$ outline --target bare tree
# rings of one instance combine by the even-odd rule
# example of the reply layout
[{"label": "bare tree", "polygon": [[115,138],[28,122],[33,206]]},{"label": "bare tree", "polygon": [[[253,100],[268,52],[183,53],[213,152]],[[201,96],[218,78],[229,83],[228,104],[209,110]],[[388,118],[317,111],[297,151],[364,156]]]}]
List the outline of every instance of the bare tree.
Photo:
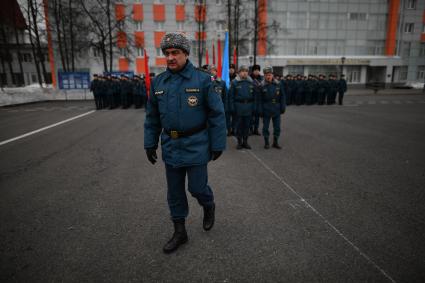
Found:
[{"label": "bare tree", "polygon": [[196,6],[197,20],[196,18],[197,23],[197,27],[198,37],[197,41],[198,49],[198,66],[202,68],[202,61],[204,53],[205,45],[205,36],[204,38],[206,15],[206,5],[205,0],[200,0],[199,4]]}]

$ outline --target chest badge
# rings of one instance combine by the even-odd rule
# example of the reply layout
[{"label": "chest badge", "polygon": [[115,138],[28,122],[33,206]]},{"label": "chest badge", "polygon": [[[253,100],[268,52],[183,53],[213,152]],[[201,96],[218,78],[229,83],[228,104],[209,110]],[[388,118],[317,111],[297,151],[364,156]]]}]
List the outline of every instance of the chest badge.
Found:
[{"label": "chest badge", "polygon": [[190,96],[188,99],[188,105],[192,107],[194,107],[198,105],[198,98],[195,96]]}]

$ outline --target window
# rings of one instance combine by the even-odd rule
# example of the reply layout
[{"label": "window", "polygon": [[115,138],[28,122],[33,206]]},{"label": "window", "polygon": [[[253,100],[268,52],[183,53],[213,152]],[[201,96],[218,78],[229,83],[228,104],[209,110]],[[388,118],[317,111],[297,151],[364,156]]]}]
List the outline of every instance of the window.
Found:
[{"label": "window", "polygon": [[92,49],[92,53],[94,57],[100,57],[101,55],[101,49],[98,47],[93,46],[91,49]]},{"label": "window", "polygon": [[407,0],[406,3],[406,9],[416,9],[416,0]]},{"label": "window", "polygon": [[177,30],[179,31],[183,31],[184,29],[184,22],[182,22],[178,21],[177,23],[176,21]]},{"label": "window", "polygon": [[418,66],[417,76],[417,80],[422,81],[424,81],[425,79],[425,66]]},{"label": "window", "polygon": [[414,30],[414,23],[405,23],[404,30],[405,33],[412,33]]},{"label": "window", "polygon": [[159,57],[163,57],[164,56],[162,52],[161,48],[156,48],[156,56]]},{"label": "window", "polygon": [[425,43],[421,43],[419,52],[419,56],[425,56]]},{"label": "window", "polygon": [[156,31],[157,29],[159,31],[164,29],[164,23],[162,22],[155,22]]},{"label": "window", "polygon": [[288,74],[292,75],[303,74],[304,74],[304,66],[288,66],[287,68],[288,70]]},{"label": "window", "polygon": [[20,54],[21,56],[21,60],[24,62],[32,62],[32,57],[30,53],[22,53]]},{"label": "window", "polygon": [[223,30],[223,26],[224,26],[222,21],[217,21],[216,24],[216,30],[218,31],[222,31]]},{"label": "window", "polygon": [[137,48],[137,56],[139,57],[143,57],[144,56],[144,52],[143,48]]},{"label": "window", "polygon": [[347,82],[352,83],[360,83],[361,71],[361,66],[348,66],[347,69]]},{"label": "window", "polygon": [[402,52],[401,56],[405,58],[410,56],[411,46],[411,42],[403,42],[402,47]]},{"label": "window", "polygon": [[128,52],[126,48],[120,48],[119,51],[121,56],[123,57],[127,57],[128,56]]},{"label": "window", "polygon": [[216,5],[222,5],[222,0],[216,0]]},{"label": "window", "polygon": [[186,2],[183,0],[177,0],[176,3],[179,4],[183,4]]},{"label": "window", "polygon": [[408,72],[408,68],[407,66],[403,66],[399,68],[399,73],[398,77],[399,81],[406,81],[407,79]]},{"label": "window", "polygon": [[134,24],[136,30],[141,31],[143,29],[143,25],[141,21],[135,21]]},{"label": "window", "polygon": [[367,14],[365,13],[349,13],[349,19],[352,20],[363,21],[367,20]]}]

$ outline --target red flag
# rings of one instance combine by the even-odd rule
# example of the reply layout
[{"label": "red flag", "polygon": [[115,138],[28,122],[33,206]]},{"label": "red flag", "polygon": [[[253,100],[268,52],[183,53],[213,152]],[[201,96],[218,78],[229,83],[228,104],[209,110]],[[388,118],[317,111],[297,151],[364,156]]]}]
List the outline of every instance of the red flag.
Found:
[{"label": "red flag", "polygon": [[217,60],[218,58],[217,67],[217,77],[220,77],[221,79],[222,73],[222,60],[221,47],[221,43],[219,39],[218,41],[218,48],[217,46],[218,52],[218,56]]},{"label": "red flag", "polygon": [[213,64],[214,66],[216,64],[215,55],[215,47],[214,42],[212,48],[213,56],[212,54],[213,58],[212,56]]},{"label": "red flag", "polygon": [[149,72],[149,66],[148,62],[149,58],[147,53],[146,50],[147,49],[144,49],[144,53],[145,61],[144,59],[145,69],[145,84],[146,86],[147,96],[149,99],[150,91],[150,84],[151,84]]},{"label": "red flag", "polygon": [[233,58],[233,63],[235,66],[236,68],[237,58],[236,47],[234,47]]},{"label": "red flag", "polygon": [[206,59],[206,64],[209,65],[209,59],[208,48],[206,48],[206,55],[205,53]]}]

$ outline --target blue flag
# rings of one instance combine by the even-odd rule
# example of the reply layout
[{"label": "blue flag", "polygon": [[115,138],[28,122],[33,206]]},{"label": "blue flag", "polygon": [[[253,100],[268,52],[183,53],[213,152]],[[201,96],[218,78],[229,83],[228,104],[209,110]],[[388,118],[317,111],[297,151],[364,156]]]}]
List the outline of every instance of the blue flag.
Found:
[{"label": "blue flag", "polygon": [[230,88],[230,84],[229,67],[229,45],[228,32],[226,32],[225,35],[225,43],[222,67],[222,80],[225,81],[226,85],[228,89]]}]

